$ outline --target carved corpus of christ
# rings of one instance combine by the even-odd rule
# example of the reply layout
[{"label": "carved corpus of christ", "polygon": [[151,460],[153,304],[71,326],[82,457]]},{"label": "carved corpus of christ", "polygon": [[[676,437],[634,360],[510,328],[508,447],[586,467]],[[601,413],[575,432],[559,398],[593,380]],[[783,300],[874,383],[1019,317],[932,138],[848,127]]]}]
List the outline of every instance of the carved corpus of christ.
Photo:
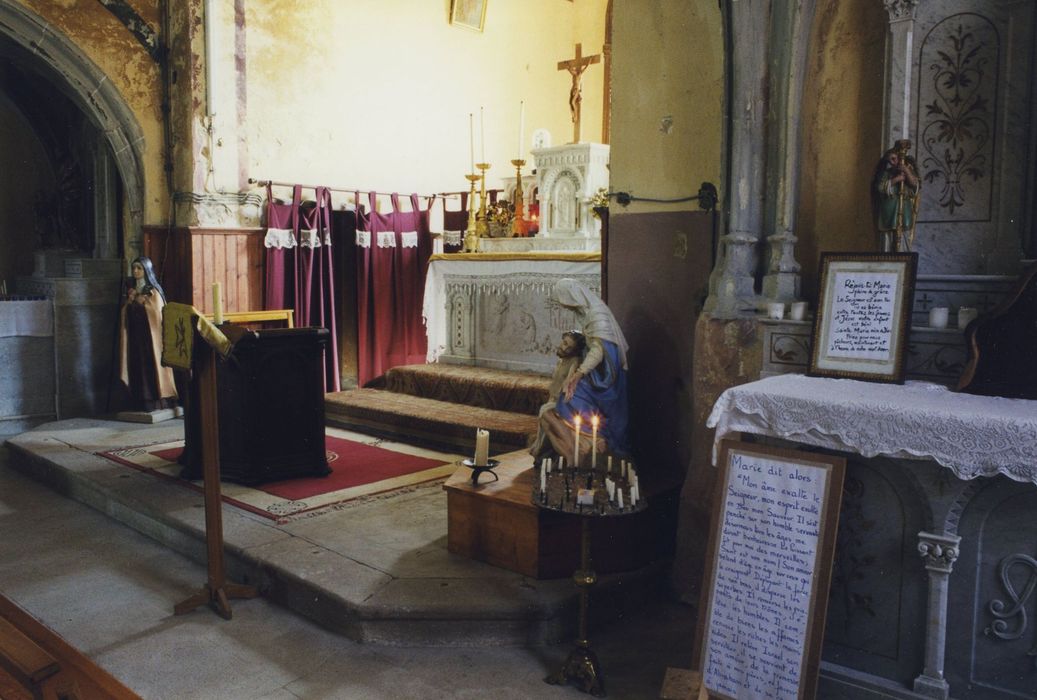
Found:
[{"label": "carved corpus of christ", "polygon": [[600,62],[600,54],[582,57],[582,44],[578,42],[575,46],[575,58],[558,62],[558,70],[566,70],[571,74],[572,80],[569,102],[574,129],[573,143],[579,143],[581,139],[582,76],[587,67]]}]

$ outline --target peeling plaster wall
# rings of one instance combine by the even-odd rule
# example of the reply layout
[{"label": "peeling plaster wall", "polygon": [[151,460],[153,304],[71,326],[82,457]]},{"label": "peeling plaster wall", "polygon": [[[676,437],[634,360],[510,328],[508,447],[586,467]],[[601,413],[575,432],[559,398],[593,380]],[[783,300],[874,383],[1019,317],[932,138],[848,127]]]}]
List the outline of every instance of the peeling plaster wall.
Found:
[{"label": "peeling plaster wall", "polygon": [[[421,192],[468,189],[463,176],[469,169],[469,112],[475,115],[475,160],[480,161],[479,108],[485,107],[485,158],[492,166],[487,178],[489,187],[500,187],[500,177],[511,176],[518,146],[519,100],[526,100],[524,155],[527,160],[534,129],[547,128],[555,145],[571,141],[572,131],[568,102],[571,81],[568,72],[556,70],[558,61],[574,57],[574,42],[582,42],[584,56],[602,52],[606,0],[489,2],[483,34],[449,24],[449,1],[416,3],[411,0],[315,0],[306,4],[285,0],[251,0],[246,4],[248,175],[259,178],[376,189],[380,191]],[[600,141],[603,65],[589,66],[583,82],[583,140]]]},{"label": "peeling plaster wall", "polygon": [[[611,190],[662,199],[696,194],[702,181],[711,181],[720,188],[723,111],[723,40],[721,15],[715,0],[660,0],[656,2],[616,2],[613,9],[613,94],[611,172]],[[697,209],[696,202],[674,205],[635,203],[625,209],[612,203],[610,214],[612,225],[622,227],[622,216],[644,212]]]},{"label": "peeling plaster wall", "polygon": [[870,194],[871,176],[884,149],[881,140],[883,97],[884,42],[888,26],[888,17],[881,3],[849,3],[836,0],[819,0],[811,40],[813,48],[807,71],[802,113],[802,162],[796,233],[799,238],[796,255],[803,269],[803,298],[813,299],[816,294],[819,253],[823,251],[865,251],[878,250]]},{"label": "peeling plaster wall", "polygon": [[[47,21],[59,32],[65,35],[108,76],[135,116],[145,137],[144,158],[144,178],[146,185],[144,221],[148,223],[163,223],[168,205],[162,170],[161,84],[159,67],[126,28],[96,0],[15,0]],[[156,0],[134,0],[133,7],[154,29],[159,29],[158,4]]]}]

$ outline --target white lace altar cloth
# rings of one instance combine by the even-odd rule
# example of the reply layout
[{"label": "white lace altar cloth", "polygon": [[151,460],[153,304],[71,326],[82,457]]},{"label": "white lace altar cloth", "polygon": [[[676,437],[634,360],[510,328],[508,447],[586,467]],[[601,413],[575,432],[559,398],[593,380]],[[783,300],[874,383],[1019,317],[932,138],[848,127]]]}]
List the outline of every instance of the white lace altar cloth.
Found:
[{"label": "white lace altar cloth", "polygon": [[952,470],[960,480],[1002,474],[1016,481],[1037,483],[1037,401],[973,395],[953,392],[943,385],[911,380],[904,385],[883,384],[844,379],[817,378],[785,373],[729,389],[719,397],[707,421],[707,427],[716,428],[716,443],[731,432],[747,432],[872,457],[880,455],[898,458],[930,459]]}]

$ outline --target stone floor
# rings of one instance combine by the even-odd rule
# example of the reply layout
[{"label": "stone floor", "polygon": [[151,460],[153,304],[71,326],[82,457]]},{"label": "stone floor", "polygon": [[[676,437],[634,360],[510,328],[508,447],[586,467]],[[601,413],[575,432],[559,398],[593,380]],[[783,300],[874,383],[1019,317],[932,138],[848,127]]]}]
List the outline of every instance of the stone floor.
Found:
[{"label": "stone floor", "polygon": [[[575,689],[547,686],[541,678],[563,660],[571,644],[573,588],[569,580],[537,581],[447,553],[445,495],[434,487],[280,526],[234,508],[224,508],[230,570],[269,591],[268,598],[233,602],[234,620],[227,622],[204,609],[174,618],[171,606],[189,595],[206,579],[198,530],[201,500],[179,487],[113,466],[92,454],[99,449],[161,441],[181,430],[178,420],[152,427],[78,419],[54,424],[13,439],[12,446],[0,454],[0,589],[144,697],[155,698],[484,698],[583,698]],[[658,698],[666,667],[689,667],[694,624],[692,611],[662,595],[610,595],[595,599],[591,637],[605,670],[610,698]],[[602,590],[648,590],[641,578],[603,580]],[[30,471],[51,489],[9,467],[13,451],[21,465],[30,452]]]}]

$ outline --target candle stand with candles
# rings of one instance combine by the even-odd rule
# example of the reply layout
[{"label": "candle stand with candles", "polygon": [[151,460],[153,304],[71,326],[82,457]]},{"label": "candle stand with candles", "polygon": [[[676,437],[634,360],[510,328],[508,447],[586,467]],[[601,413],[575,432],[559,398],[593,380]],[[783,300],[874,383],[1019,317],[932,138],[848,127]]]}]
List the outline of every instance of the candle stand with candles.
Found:
[{"label": "candle stand with candles", "polygon": [[487,218],[487,209],[488,203],[486,185],[486,171],[492,166],[488,163],[476,163],[475,166],[480,172],[480,188],[479,209],[476,222],[476,232],[478,236],[483,237],[487,236],[489,232]]},{"label": "candle stand with candles", "polygon": [[532,500],[539,508],[579,516],[581,520],[580,558],[579,568],[573,573],[573,580],[579,591],[578,633],[574,648],[560,668],[546,677],[544,681],[554,686],[574,682],[580,690],[598,697],[605,696],[604,674],[588,639],[589,591],[598,578],[590,561],[590,525],[593,518],[621,516],[643,511],[647,503],[639,494],[640,488],[636,470],[624,461],[612,468],[610,459],[602,469],[566,466],[561,458],[557,462],[545,459],[535,466]]},{"label": "candle stand with candles", "polygon": [[480,182],[482,176],[472,173],[465,176],[470,183],[468,223],[464,239],[464,248],[465,252],[478,252],[479,240],[477,221],[477,212],[474,205],[476,194],[476,183]]}]

